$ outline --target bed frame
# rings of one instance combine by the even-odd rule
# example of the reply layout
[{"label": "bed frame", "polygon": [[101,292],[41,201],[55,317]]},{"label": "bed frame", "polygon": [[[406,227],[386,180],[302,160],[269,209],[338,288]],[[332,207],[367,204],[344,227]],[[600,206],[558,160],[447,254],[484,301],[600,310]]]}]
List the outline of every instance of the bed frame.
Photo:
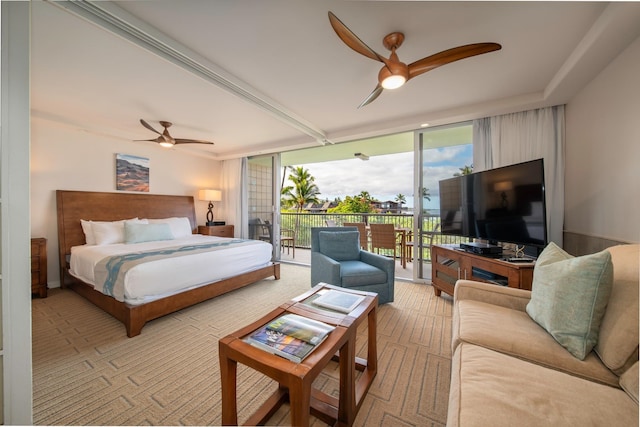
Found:
[{"label": "bed frame", "polygon": [[70,247],[85,244],[85,238],[79,219],[99,221],[113,221],[136,217],[149,218],[188,217],[194,232],[196,227],[194,200],[192,196],[181,196],[56,190],[60,279],[61,287],[68,287],[122,322],[125,326],[128,338],[139,335],[146,322],[256,282],[274,275],[276,280],[280,278],[280,263],[274,263],[252,271],[140,305],[131,305],[114,299],[97,291],[90,285],[83,282],[69,274]]}]

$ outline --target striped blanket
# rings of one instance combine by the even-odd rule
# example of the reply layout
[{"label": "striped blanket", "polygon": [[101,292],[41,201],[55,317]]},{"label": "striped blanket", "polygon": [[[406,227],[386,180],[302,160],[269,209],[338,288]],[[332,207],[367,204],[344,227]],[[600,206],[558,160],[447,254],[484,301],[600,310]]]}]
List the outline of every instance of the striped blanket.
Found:
[{"label": "striped blanket", "polygon": [[174,257],[178,257],[191,255],[199,253],[215,251],[225,249],[234,246],[240,246],[250,244],[254,241],[249,240],[235,239],[230,239],[222,242],[218,242],[178,246],[154,250],[134,252],[125,254],[106,257],[96,264],[95,269],[95,289],[120,301],[124,301],[124,282],[127,272],[136,266],[143,263]]}]

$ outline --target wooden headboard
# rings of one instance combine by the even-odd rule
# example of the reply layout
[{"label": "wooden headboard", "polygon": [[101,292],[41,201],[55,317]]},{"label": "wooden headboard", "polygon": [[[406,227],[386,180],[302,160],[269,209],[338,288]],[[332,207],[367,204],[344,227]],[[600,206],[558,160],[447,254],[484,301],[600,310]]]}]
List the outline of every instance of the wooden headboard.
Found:
[{"label": "wooden headboard", "polygon": [[111,221],[134,218],[149,218],[188,217],[193,231],[196,229],[196,224],[194,200],[192,196],[155,195],[147,194],[76,191],[56,190],[60,270],[61,286],[65,284],[64,278],[67,267],[67,256],[70,252],[71,247],[85,244],[85,237],[79,220]]}]

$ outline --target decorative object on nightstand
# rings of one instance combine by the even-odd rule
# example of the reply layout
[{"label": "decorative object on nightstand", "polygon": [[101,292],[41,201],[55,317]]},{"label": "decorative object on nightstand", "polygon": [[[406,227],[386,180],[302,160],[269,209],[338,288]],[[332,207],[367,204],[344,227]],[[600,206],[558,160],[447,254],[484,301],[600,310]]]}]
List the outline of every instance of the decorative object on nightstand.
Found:
[{"label": "decorative object on nightstand", "polygon": [[39,297],[43,298],[47,298],[47,259],[46,244],[47,240],[44,238],[31,238],[31,294],[38,294]]},{"label": "decorative object on nightstand", "polygon": [[221,191],[219,190],[204,189],[199,191],[199,200],[204,201],[208,201],[207,223],[205,224],[208,226],[213,226],[217,224],[213,220],[213,208],[214,206],[212,202],[216,201],[221,201]]}]

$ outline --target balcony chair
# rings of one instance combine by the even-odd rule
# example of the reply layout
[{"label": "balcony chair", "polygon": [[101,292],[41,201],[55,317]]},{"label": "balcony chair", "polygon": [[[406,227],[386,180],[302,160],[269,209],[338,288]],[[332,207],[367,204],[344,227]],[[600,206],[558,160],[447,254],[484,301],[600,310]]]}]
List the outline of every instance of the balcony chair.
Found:
[{"label": "balcony chair", "polygon": [[[423,231],[421,237],[422,237],[423,249],[430,249],[432,247],[434,238],[438,232],[440,225],[438,222],[431,231]],[[412,260],[412,250],[416,243],[412,240],[407,240],[405,243],[406,254],[406,258],[410,263]]]},{"label": "balcony chair", "polygon": [[268,220],[263,221],[259,218],[255,218],[253,221],[253,225],[255,226],[255,231],[257,235],[257,239],[271,243],[272,243],[271,228],[272,227]]},{"label": "balcony chair", "polygon": [[372,251],[377,251],[378,254],[381,249],[386,249],[393,250],[393,259],[395,260],[399,251],[400,258],[404,255],[403,250],[402,241],[400,241],[396,232],[394,224],[370,224],[371,238],[371,245]]},{"label": "balcony chair", "polygon": [[359,234],[357,227],[313,227],[311,231],[311,287],[321,282],[352,289],[377,293],[379,304],[394,302],[395,262],[387,257],[361,250]]},{"label": "balcony chair", "polygon": [[369,238],[365,222],[345,222],[342,226],[349,227],[357,227],[360,234],[360,245],[362,249],[368,251],[369,245]]},{"label": "balcony chair", "polygon": [[280,229],[281,250],[284,250],[285,246],[287,249],[287,254],[289,254],[290,247],[293,253],[291,257],[295,258],[295,230],[289,229]]},{"label": "balcony chair", "polygon": [[[256,218],[253,223],[257,229],[257,239],[274,244],[272,235],[273,226],[268,219],[263,222],[260,218]],[[282,252],[286,246],[287,252],[288,255],[292,249],[292,257],[295,258],[295,231],[290,229],[280,229],[280,242],[281,250]]]}]

